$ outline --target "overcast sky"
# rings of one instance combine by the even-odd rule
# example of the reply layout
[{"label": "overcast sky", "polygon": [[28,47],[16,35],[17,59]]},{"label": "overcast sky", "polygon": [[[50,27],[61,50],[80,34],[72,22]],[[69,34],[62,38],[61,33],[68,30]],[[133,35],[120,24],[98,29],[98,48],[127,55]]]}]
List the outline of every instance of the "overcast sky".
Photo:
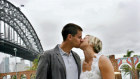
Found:
[{"label": "overcast sky", "polygon": [[[125,54],[127,50],[127,49],[135,51],[135,54],[140,54],[140,8],[139,10],[140,4],[140,0],[9,0],[18,7],[19,6],[23,4],[24,6],[25,7],[21,7],[21,10],[32,24],[40,40],[44,50],[46,50],[52,48],[57,44],[60,44],[62,41],[61,31],[64,25],[70,22],[70,23],[74,23],[80,25],[83,29],[83,38],[86,34],[90,34],[95,36],[99,38],[103,41],[103,49],[101,53],[106,54],[114,54],[116,55],[121,54]],[[83,56],[83,52],[79,49],[74,49],[82,58]]]}]

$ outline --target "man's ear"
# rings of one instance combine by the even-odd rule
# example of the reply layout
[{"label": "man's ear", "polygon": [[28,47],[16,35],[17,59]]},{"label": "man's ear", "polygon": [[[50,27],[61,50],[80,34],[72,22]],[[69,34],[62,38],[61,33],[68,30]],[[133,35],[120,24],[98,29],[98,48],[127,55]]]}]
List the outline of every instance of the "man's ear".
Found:
[{"label": "man's ear", "polygon": [[72,39],[72,35],[70,34],[68,34],[67,39],[70,40]]}]

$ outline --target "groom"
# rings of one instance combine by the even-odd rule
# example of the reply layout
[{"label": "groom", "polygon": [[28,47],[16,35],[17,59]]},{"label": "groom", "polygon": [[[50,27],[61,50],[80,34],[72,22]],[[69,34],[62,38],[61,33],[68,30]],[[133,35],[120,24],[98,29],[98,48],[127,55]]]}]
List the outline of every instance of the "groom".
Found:
[{"label": "groom", "polygon": [[75,24],[71,23],[70,23],[66,25],[65,25],[62,30],[63,41],[59,46],[59,44],[54,48],[50,50],[45,51],[43,54],[44,55],[41,55],[39,60],[38,67],[36,74],[36,79],[79,79],[80,74],[81,70],[80,58],[75,52],[70,49],[74,48],[72,47],[79,48],[81,42],[82,36],[82,28],[79,26]]}]

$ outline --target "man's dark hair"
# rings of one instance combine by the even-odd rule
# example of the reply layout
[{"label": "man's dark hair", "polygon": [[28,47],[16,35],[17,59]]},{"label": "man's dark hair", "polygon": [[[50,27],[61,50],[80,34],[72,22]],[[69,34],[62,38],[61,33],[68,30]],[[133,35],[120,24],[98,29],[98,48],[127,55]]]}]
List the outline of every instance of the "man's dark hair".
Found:
[{"label": "man's dark hair", "polygon": [[83,31],[81,27],[80,26],[73,23],[69,23],[65,25],[62,30],[63,41],[65,41],[69,33],[70,34],[73,36],[75,36],[77,33],[77,31]]}]

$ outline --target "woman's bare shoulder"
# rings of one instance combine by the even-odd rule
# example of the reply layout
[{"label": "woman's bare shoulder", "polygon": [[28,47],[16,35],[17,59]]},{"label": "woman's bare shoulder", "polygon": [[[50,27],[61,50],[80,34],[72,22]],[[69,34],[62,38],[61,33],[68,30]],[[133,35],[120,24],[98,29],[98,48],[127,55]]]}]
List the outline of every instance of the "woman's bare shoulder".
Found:
[{"label": "woman's bare shoulder", "polygon": [[111,64],[111,62],[108,57],[107,57],[103,55],[102,54],[99,60],[99,66],[104,66],[105,67]]}]

